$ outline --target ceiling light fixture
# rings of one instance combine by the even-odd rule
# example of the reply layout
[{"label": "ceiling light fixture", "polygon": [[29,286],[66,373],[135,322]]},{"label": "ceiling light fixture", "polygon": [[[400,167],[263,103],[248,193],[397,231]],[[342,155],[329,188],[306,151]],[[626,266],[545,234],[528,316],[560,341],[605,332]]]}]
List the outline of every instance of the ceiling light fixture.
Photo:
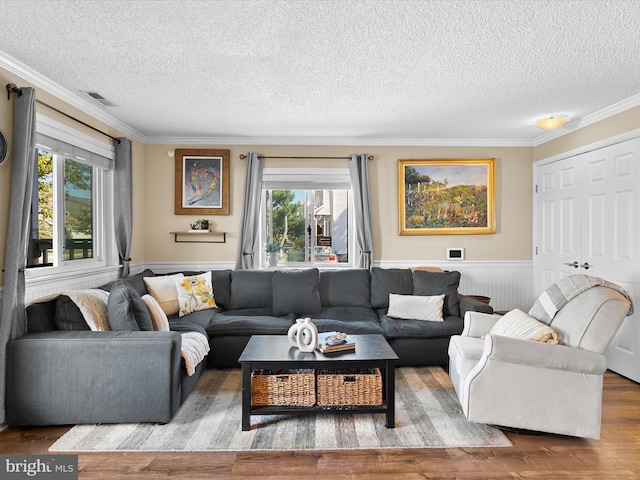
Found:
[{"label": "ceiling light fixture", "polygon": [[568,117],[564,115],[553,115],[539,119],[535,123],[535,125],[540,128],[546,130],[554,130],[561,127],[567,123]]}]

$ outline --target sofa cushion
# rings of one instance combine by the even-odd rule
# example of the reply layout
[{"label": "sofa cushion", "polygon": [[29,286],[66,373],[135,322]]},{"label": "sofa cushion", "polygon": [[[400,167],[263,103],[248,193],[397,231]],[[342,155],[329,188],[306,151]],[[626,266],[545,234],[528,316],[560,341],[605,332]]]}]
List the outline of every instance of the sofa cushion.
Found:
[{"label": "sofa cushion", "polygon": [[231,270],[211,270],[211,280],[216,301],[217,308],[228,309],[230,305],[231,287]]},{"label": "sofa cushion", "polygon": [[360,307],[371,308],[370,274],[368,269],[349,269],[347,270],[322,270],[320,273],[320,296],[322,307]]},{"label": "sofa cushion", "polygon": [[120,279],[115,281],[110,291],[107,307],[109,321],[112,330],[122,330],[133,331],[138,330],[153,331],[153,324],[146,306],[137,292],[131,285]]},{"label": "sofa cushion", "polygon": [[384,333],[377,315],[371,308],[363,307],[330,307],[323,308],[321,312],[313,314],[304,313],[300,316],[311,318],[312,323],[314,323],[320,332],[334,331],[338,331],[350,334],[382,334]]},{"label": "sofa cushion", "polygon": [[378,267],[371,268],[371,303],[374,308],[387,308],[389,305],[389,294],[412,295],[414,289],[412,271],[409,269],[385,269]]},{"label": "sofa cushion", "polygon": [[544,342],[558,344],[556,332],[549,326],[537,320],[526,313],[518,309],[514,309],[507,313],[498,320],[490,330],[490,335],[500,335],[519,339]]},{"label": "sofa cushion", "polygon": [[184,274],[180,273],[175,274],[151,277],[146,277],[143,279],[148,291],[158,302],[166,315],[171,315],[179,311],[178,296],[178,292],[176,287],[175,280],[184,278]]},{"label": "sofa cushion", "polygon": [[38,300],[26,307],[27,323],[27,333],[31,333],[55,331],[57,328],[54,318],[55,318],[55,310],[57,301],[57,297],[52,299],[42,300]]},{"label": "sofa cushion", "polygon": [[460,312],[458,296],[458,288],[460,280],[460,273],[456,271],[444,272],[432,272],[416,270],[412,272],[414,288],[413,294],[429,296],[445,294],[445,298],[443,312],[443,316],[460,316]]},{"label": "sofa cushion", "polygon": [[155,298],[149,294],[144,294],[141,298],[147,308],[151,318],[154,331],[170,331],[168,319],[165,313]]},{"label": "sofa cushion", "polygon": [[253,315],[249,316],[241,316],[222,314],[217,314],[206,329],[209,336],[220,336],[224,335],[229,336],[266,335],[286,335],[289,329],[296,321],[291,318]]},{"label": "sofa cushion", "polygon": [[179,316],[184,316],[196,311],[210,309],[216,307],[214,293],[211,281],[211,272],[209,271],[199,275],[181,277],[174,280],[178,296],[179,312]]},{"label": "sofa cushion", "polygon": [[410,319],[426,321],[444,321],[443,314],[444,294],[432,296],[389,294],[389,301],[388,316],[400,319]]},{"label": "sofa cushion", "polygon": [[276,271],[273,276],[272,282],[273,298],[273,315],[280,316],[290,313],[299,313],[303,312],[318,313],[322,309],[319,292],[319,270],[315,268],[303,270],[288,270]]},{"label": "sofa cushion", "polygon": [[264,308],[272,308],[273,304],[273,297],[272,280],[274,273],[273,271],[254,270],[235,270],[231,272],[231,293],[229,309]]},{"label": "sofa cushion", "polygon": [[381,320],[381,324],[386,338],[427,338],[448,337],[461,334],[464,324],[463,319],[455,316],[446,317],[444,322],[429,322],[421,320],[415,320],[397,319],[384,315]]}]

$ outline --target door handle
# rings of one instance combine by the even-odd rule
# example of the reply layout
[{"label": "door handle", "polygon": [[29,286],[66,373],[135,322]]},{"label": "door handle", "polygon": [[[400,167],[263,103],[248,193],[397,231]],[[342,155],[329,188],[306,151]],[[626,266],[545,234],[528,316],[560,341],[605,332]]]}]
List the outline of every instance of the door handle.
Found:
[{"label": "door handle", "polygon": [[583,263],[585,264],[580,265],[580,267],[585,269],[586,270],[587,270],[592,267],[594,266],[592,265],[591,265],[587,262]]},{"label": "door handle", "polygon": [[[564,263],[564,265],[569,266],[576,268],[579,268],[580,266],[578,262],[576,261],[572,262],[574,263]],[[587,269],[589,268],[587,267],[586,267]]]}]

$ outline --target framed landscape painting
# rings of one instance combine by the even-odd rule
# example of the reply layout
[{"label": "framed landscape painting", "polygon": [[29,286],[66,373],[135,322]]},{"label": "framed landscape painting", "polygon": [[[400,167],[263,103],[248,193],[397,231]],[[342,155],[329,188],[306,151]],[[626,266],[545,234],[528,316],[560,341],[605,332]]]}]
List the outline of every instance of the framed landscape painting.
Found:
[{"label": "framed landscape painting", "polygon": [[399,224],[399,235],[470,234],[490,234],[495,232],[495,158],[485,159],[434,159],[398,160]]},{"label": "framed landscape painting", "polygon": [[188,214],[229,215],[230,211],[229,198],[229,162],[230,154],[229,150],[189,149],[177,149],[175,153],[175,214]]}]

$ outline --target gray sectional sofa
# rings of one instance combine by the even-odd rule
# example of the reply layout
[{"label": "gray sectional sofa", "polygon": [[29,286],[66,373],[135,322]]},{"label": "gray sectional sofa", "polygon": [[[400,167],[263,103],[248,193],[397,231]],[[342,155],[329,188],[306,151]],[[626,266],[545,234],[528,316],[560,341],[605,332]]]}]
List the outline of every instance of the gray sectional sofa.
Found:
[{"label": "gray sectional sofa", "polygon": [[[310,317],[320,332],[336,330],[351,334],[375,333],[384,335],[399,357],[398,365],[447,365],[447,347],[451,336],[462,332],[464,313],[469,310],[492,313],[491,307],[475,299],[458,294],[459,272],[433,272],[405,269],[384,269],[375,267],[370,270],[358,269],[319,270],[314,268],[302,270],[213,270],[211,279],[217,307],[193,312],[180,318],[177,313],[169,317],[171,332],[150,331],[142,324],[129,331],[88,331],[79,312],[62,296],[27,306],[28,334],[9,342],[7,349],[7,423],[11,425],[142,422],[167,423],[193,389],[204,367],[236,367],[238,358],[252,334],[285,335],[297,318]],[[387,315],[390,294],[429,296],[444,294],[443,322],[393,318]],[[203,332],[209,337],[210,351],[207,360],[198,365],[193,375],[188,376],[180,353],[181,331]],[[151,270],[146,271],[118,282],[118,288],[126,287],[125,294],[139,298],[147,292],[143,277],[156,276]],[[75,330],[71,322],[62,326],[55,321],[63,308],[83,330]],[[134,318],[137,314],[126,303],[119,311]],[[111,290],[112,284],[100,288]],[[200,272],[183,272],[188,275]]]}]

